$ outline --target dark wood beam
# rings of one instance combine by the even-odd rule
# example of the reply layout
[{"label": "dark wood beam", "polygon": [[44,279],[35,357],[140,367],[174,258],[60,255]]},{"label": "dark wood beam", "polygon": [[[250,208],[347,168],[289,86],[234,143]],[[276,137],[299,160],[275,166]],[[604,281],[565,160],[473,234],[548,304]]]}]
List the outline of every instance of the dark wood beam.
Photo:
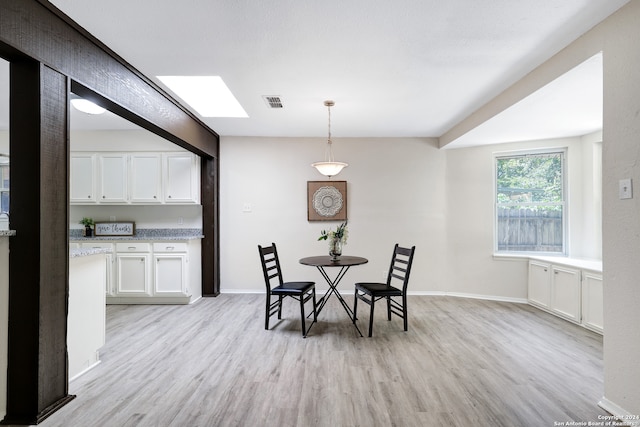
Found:
[{"label": "dark wood beam", "polygon": [[220,293],[219,266],[220,259],[219,252],[219,206],[218,202],[219,186],[219,162],[217,158],[203,159],[201,163],[201,201],[203,208],[203,231],[205,238],[202,242],[202,288],[203,296],[216,296]]},{"label": "dark wood beam", "polygon": [[12,228],[18,233],[10,239],[9,351],[8,360],[7,413],[3,424],[37,424],[69,400],[66,343],[66,319],[68,299],[68,200],[69,146],[68,93],[72,89],[81,95],[93,99],[117,114],[201,156],[202,162],[203,250],[202,267],[204,295],[217,295],[219,291],[219,136],[129,64],[44,0],[1,0],[0,5],[0,56],[11,62],[11,114],[10,127]]},{"label": "dark wood beam", "polygon": [[116,106],[119,114],[127,114],[127,119],[155,133],[163,132],[163,136],[182,147],[198,154],[213,157],[218,155],[219,136],[205,125],[194,115],[184,108],[159,87],[114,52],[47,1],[25,0],[3,0],[0,4],[0,41],[68,76],[74,81],[74,89],[87,88],[96,95],[98,103],[108,102],[107,108]]},{"label": "dark wood beam", "polygon": [[68,394],[68,368],[66,336],[69,250],[68,243],[68,169],[69,149],[67,129],[68,78],[34,60],[11,61],[10,72],[10,102],[11,206],[12,210],[11,227],[17,232],[10,242],[9,271],[9,304],[7,410],[3,424],[37,424],[73,397]]}]

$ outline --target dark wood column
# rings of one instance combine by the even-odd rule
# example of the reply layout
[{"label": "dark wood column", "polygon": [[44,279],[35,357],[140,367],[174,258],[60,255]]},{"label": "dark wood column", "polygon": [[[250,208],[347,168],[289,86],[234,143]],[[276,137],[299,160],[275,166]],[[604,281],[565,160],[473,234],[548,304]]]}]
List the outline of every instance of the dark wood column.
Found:
[{"label": "dark wood column", "polygon": [[68,93],[68,78],[34,60],[11,61],[10,108],[11,198],[11,227],[17,231],[10,243],[9,274],[9,312],[7,412],[2,424],[36,424],[74,397],[68,395],[68,368],[66,335],[69,249],[68,244],[68,171],[69,165],[67,101]]},{"label": "dark wood column", "polygon": [[220,293],[219,254],[219,236],[220,232],[219,223],[219,161],[217,157],[211,158],[201,157],[201,196],[203,223],[202,258],[202,288],[203,296],[216,296]]}]

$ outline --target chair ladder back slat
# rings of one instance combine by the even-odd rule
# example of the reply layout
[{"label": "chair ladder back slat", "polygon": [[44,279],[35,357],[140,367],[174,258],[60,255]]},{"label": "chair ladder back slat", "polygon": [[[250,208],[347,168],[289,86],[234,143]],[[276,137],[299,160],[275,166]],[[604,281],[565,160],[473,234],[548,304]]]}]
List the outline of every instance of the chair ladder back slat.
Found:
[{"label": "chair ladder back slat", "polygon": [[273,242],[271,246],[265,247],[258,245],[265,282],[266,287],[269,293],[272,287],[271,282],[274,278],[278,278],[278,282],[276,286],[283,283],[282,275],[276,248]]}]

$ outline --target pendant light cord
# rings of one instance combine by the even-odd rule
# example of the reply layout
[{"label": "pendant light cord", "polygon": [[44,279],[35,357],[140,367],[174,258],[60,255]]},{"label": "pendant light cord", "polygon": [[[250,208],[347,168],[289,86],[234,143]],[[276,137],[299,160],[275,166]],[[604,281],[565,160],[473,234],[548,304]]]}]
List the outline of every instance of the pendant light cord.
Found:
[{"label": "pendant light cord", "polygon": [[332,150],[331,128],[331,106],[334,105],[333,101],[325,101],[325,105],[327,106],[328,110],[328,142],[327,140],[328,145],[327,150],[328,154],[327,159],[330,163],[334,161]]}]

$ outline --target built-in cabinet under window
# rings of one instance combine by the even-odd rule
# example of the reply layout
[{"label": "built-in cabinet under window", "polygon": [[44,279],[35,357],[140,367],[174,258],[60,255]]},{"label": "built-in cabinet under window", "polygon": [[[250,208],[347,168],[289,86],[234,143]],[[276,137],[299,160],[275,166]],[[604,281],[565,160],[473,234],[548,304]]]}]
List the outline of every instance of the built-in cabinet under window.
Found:
[{"label": "built-in cabinet under window", "polygon": [[107,152],[98,153],[86,152],[72,152],[71,157],[70,186],[70,203],[80,205],[111,204],[199,204],[199,158],[191,153],[174,152],[152,153],[129,153]]},{"label": "built-in cabinet under window", "polygon": [[603,333],[603,287],[602,274],[598,271],[576,265],[569,265],[530,259],[529,264],[528,293],[528,300],[532,305],[550,312],[572,322],[579,324],[596,332]]}]

